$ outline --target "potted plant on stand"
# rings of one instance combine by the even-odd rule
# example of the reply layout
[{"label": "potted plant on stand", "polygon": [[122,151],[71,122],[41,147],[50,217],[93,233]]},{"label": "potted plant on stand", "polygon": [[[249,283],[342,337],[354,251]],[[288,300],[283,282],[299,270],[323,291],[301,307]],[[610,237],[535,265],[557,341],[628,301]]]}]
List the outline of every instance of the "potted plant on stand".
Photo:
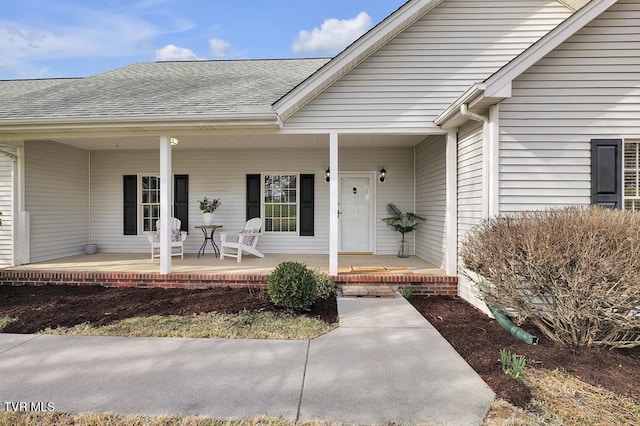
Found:
[{"label": "potted plant on stand", "polygon": [[198,200],[200,209],[203,213],[203,221],[204,225],[213,225],[213,214],[216,209],[221,205],[220,199],[213,199],[209,200],[205,196],[203,200]]},{"label": "potted plant on stand", "polygon": [[382,219],[388,226],[402,234],[402,238],[398,254],[398,257],[402,257],[405,258],[410,256],[406,247],[405,234],[413,232],[417,228],[418,224],[426,221],[426,219],[414,213],[408,212],[404,213],[393,203],[389,203],[387,206],[387,211],[390,216],[386,218]]}]

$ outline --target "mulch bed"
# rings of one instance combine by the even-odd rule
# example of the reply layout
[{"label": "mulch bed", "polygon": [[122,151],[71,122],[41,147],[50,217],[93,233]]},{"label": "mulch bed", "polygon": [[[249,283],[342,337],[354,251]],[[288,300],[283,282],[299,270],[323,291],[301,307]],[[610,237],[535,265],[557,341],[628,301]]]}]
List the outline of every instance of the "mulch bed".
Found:
[{"label": "mulch bed", "polygon": [[529,345],[513,337],[496,322],[461,299],[440,296],[432,297],[411,297],[410,302],[427,318],[495,392],[498,397],[506,400],[517,406],[524,407],[531,398],[530,391],[522,381],[507,379],[502,372],[499,360],[500,356],[499,351],[503,348],[527,358],[528,367],[540,367],[552,370],[556,368],[595,386],[599,386],[614,392],[626,395],[640,402],[640,347],[621,350],[593,348],[575,348],[547,340],[534,328],[524,324],[523,328],[540,338],[539,345]]},{"label": "mulch bed", "polygon": [[[523,408],[531,398],[531,392],[522,381],[507,379],[502,372],[499,360],[499,350],[504,348],[527,358],[529,367],[557,368],[587,382],[633,398],[640,402],[640,348],[621,350],[611,350],[592,348],[573,348],[546,340],[538,333],[540,345],[529,345],[512,337],[498,324],[464,301],[456,298],[415,296],[409,300],[438,330],[494,391],[499,397]],[[19,318],[0,331],[7,333],[35,333],[48,327],[71,326],[86,322],[97,326],[134,316],[167,315],[188,315],[206,312],[235,313],[245,310],[279,312],[283,311],[271,303],[265,291],[233,288],[215,288],[204,290],[166,289],[110,288],[97,286],[61,286],[23,287],[0,286],[0,316]],[[337,308],[335,298],[318,301],[306,315],[332,323],[337,321]]]},{"label": "mulch bed", "polygon": [[[150,289],[130,288],[109,288],[98,286],[60,286],[0,286],[0,315],[19,319],[9,324],[1,331],[7,333],[35,333],[47,328],[68,327],[83,323],[99,326],[106,325],[119,320],[135,316],[170,315],[187,315],[210,312],[227,313],[236,313],[244,311],[256,311],[285,312],[272,304],[264,290],[223,287],[199,290],[154,288]],[[328,323],[337,322],[337,308],[335,298],[324,300],[318,300],[305,315],[318,318]]]}]

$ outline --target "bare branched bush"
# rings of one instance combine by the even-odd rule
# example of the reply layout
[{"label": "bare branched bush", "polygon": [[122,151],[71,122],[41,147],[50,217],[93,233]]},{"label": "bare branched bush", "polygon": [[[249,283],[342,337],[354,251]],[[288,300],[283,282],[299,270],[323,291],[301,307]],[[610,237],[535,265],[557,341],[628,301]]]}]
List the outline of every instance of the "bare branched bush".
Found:
[{"label": "bare branched bush", "polygon": [[500,216],[484,221],[470,232],[462,249],[461,256],[469,278],[476,283],[482,297],[486,303],[517,314],[518,322],[531,321],[550,339],[578,346],[634,347],[640,345],[640,214],[594,207],[584,208],[574,207],[544,211],[529,212],[508,216]]}]

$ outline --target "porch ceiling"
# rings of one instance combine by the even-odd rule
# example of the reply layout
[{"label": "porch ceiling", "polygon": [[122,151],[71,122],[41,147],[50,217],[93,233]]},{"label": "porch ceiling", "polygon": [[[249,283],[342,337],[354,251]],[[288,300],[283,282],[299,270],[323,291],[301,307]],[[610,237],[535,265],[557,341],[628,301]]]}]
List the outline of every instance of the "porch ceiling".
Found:
[{"label": "porch ceiling", "polygon": [[[170,135],[179,139],[179,145],[173,146],[175,150],[202,149],[213,149],[222,150],[258,148],[329,149],[329,134],[284,134],[280,133],[264,134],[248,134],[226,133],[228,134],[182,135]],[[84,149],[97,150],[159,150],[159,136],[140,136],[136,137],[126,136],[112,137],[56,138],[47,139]],[[400,147],[415,146],[425,139],[428,135],[399,135],[339,134],[339,144],[341,148],[353,148]]]}]

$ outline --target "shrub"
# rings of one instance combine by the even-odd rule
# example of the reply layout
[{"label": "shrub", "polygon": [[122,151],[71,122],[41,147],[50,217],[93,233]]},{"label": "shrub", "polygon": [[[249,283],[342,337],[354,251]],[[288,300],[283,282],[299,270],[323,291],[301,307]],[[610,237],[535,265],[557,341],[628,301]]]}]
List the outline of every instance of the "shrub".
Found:
[{"label": "shrub", "polygon": [[490,305],[516,312],[520,323],[529,320],[548,338],[578,346],[634,347],[640,344],[640,214],[594,207],[586,208],[572,207],[545,211],[530,212],[492,218],[483,222],[471,231],[462,247],[461,256],[468,277],[477,284],[482,298]]},{"label": "shrub", "polygon": [[298,311],[309,310],[318,296],[316,277],[313,272],[305,264],[296,262],[283,262],[271,273],[268,279],[268,293],[273,303],[277,306],[293,309]]},{"label": "shrub", "polygon": [[334,282],[329,278],[328,274],[318,270],[313,270],[313,274],[316,281],[317,295],[318,298],[325,299],[335,295],[336,291],[336,286]]}]

